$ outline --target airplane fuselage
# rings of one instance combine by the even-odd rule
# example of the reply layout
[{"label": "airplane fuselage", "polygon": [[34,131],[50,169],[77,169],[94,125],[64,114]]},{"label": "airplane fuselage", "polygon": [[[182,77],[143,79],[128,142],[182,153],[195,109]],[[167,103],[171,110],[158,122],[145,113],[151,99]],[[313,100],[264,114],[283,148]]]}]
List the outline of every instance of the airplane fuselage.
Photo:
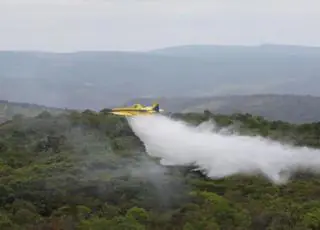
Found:
[{"label": "airplane fuselage", "polygon": [[114,109],[110,111],[112,112],[111,113],[116,115],[129,116],[147,115],[150,115],[152,114],[159,113],[151,110],[147,110],[141,109],[143,110],[129,109]]},{"label": "airplane fuselage", "polygon": [[164,110],[160,109],[158,104],[154,104],[153,106],[144,106],[140,104],[135,104],[134,106],[130,107],[115,108],[111,109],[110,113],[117,115],[124,116],[131,116],[146,115],[150,115],[158,113],[163,111]]}]

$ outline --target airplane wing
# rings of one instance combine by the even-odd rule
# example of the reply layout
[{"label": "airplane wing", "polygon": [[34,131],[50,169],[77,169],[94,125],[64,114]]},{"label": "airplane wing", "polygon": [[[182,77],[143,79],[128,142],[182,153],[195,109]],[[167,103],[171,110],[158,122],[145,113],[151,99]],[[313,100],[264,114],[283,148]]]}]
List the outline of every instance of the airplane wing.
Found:
[{"label": "airplane wing", "polygon": [[137,115],[135,113],[131,113],[128,111],[112,111],[109,113],[115,114],[113,115],[127,116],[132,116]]},{"label": "airplane wing", "polygon": [[110,113],[115,114],[113,115],[128,116],[147,115],[150,115],[156,113],[162,112],[163,110],[159,108],[159,104],[157,103],[155,103],[151,106],[144,106],[140,104],[134,104],[133,106],[129,107],[125,107],[115,108],[111,109]]}]

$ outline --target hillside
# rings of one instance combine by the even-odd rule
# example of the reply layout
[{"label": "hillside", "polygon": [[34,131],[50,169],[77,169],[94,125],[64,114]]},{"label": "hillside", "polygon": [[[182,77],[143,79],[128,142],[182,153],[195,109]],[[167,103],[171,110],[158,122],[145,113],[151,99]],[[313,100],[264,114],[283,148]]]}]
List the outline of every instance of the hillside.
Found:
[{"label": "hillside", "polygon": [[308,94],[320,96],[318,88],[320,81],[320,49],[313,47],[299,47],[266,45],[254,47],[222,46],[198,46],[176,47],[146,52],[88,52],[66,53],[16,52],[0,52],[0,98],[7,100],[42,104],[55,107],[82,108],[99,109],[120,104],[132,98],[143,97],[184,97],[188,96],[192,97],[226,95],[233,94],[259,94],[263,93],[298,94]]},{"label": "hillside", "polygon": [[[154,102],[159,102],[161,107],[167,112],[172,113],[178,112],[183,113],[198,112],[202,113],[204,110],[208,110],[215,114],[219,114],[230,115],[236,113],[247,113],[264,117],[271,120],[280,120],[295,123],[318,122],[320,121],[320,97],[296,95],[279,95],[268,94],[264,95],[239,95],[227,96],[205,97],[194,98],[190,97],[170,98],[166,97],[154,98],[139,98],[131,100],[121,104],[128,106],[137,103],[148,105]],[[59,114],[69,112],[72,110],[44,106],[35,104],[0,101],[0,123],[12,118],[15,115],[21,114],[26,117],[35,117],[44,111],[48,111],[52,114]],[[108,108],[107,106],[103,108]]]},{"label": "hillside", "polygon": [[158,101],[163,109],[169,112],[203,112],[204,110],[208,110],[216,114],[218,113],[223,114],[244,113],[249,113],[251,114],[265,117],[271,120],[281,120],[295,123],[316,122],[320,122],[320,97],[292,95],[274,95],[270,94],[268,95],[247,95],[243,96],[239,95],[214,97],[190,98],[141,98],[128,101],[126,104],[138,103],[149,104],[155,101]]},{"label": "hillside", "polygon": [[[216,229],[263,230],[272,229],[319,229],[320,221],[317,217],[319,210],[319,176],[304,172],[295,173],[288,184],[276,186],[262,176],[254,176],[236,175],[214,180],[206,178],[203,174],[192,170],[194,166],[169,167],[161,166],[158,160],[151,157],[146,153],[143,145],[130,129],[126,120],[120,117],[87,111],[82,113],[76,112],[67,115],[43,116],[16,121],[0,127],[0,189],[1,193],[0,206],[0,229],[6,230],[35,229],[102,229],[163,230]],[[214,117],[221,128],[230,124],[241,122],[243,131],[269,136],[274,139],[287,137],[296,145],[319,147],[319,124],[306,124],[298,126],[282,122],[271,122],[261,118],[248,115],[236,116],[222,116],[199,114],[174,114],[178,118],[196,124]]]},{"label": "hillside", "polygon": [[12,118],[16,115],[22,115],[25,117],[34,117],[40,114],[45,111],[46,111],[54,115],[57,114],[63,113],[67,110],[57,108],[53,108],[34,104],[23,103],[4,101],[5,100],[0,100],[0,124],[7,120],[13,119]]}]

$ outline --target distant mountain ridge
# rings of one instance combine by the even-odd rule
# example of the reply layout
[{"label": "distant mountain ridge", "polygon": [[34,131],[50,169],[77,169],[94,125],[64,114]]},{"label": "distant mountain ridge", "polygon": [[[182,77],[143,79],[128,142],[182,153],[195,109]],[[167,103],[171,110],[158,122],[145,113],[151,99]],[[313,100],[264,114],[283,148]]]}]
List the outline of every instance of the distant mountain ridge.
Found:
[{"label": "distant mountain ridge", "polygon": [[[137,103],[141,103],[147,105],[157,102],[160,103],[160,107],[164,109],[166,113],[173,113],[177,112],[181,113],[196,112],[204,113],[204,110],[208,110],[215,114],[223,114],[227,115],[237,113],[248,113],[255,115],[262,116],[269,120],[280,120],[295,123],[303,123],[320,122],[320,97],[296,95],[279,95],[269,94],[267,95],[243,95],[223,96],[196,98],[187,97],[173,98],[164,97],[156,98],[137,98],[122,104],[128,106]],[[27,117],[31,117],[36,116],[45,111],[47,111],[53,114],[58,114],[68,112],[67,109],[47,107],[40,105],[23,103],[11,102],[0,100],[0,123],[12,118],[14,115],[21,114]]]},{"label": "distant mountain ridge", "polygon": [[0,100],[0,124],[6,121],[11,119],[16,115],[22,115],[26,117],[32,117],[36,116],[45,111],[47,111],[52,114],[57,114],[66,112],[66,110],[61,108],[56,108],[50,107],[34,104],[25,103],[13,102],[4,100]]},{"label": "distant mountain ridge", "polygon": [[120,104],[137,97],[197,97],[227,95],[266,94],[308,94],[320,96],[318,85],[320,85],[320,47],[306,47],[271,45],[267,45],[251,47],[244,46],[230,46],[198,45],[192,46],[173,47],[145,52],[117,52],[113,51],[62,53],[4,51],[0,53],[0,98],[7,100],[41,104],[54,107],[65,107],[77,109],[99,109]]},{"label": "distant mountain ridge", "polygon": [[236,113],[248,113],[254,115],[262,116],[270,120],[280,120],[295,123],[301,123],[320,122],[320,97],[296,95],[278,95],[270,94],[268,95],[240,95],[212,97],[196,98],[138,98],[127,102],[126,104],[141,103],[146,104],[150,104],[156,101],[160,103],[161,108],[168,112],[202,112],[207,109],[213,113],[230,115]]}]

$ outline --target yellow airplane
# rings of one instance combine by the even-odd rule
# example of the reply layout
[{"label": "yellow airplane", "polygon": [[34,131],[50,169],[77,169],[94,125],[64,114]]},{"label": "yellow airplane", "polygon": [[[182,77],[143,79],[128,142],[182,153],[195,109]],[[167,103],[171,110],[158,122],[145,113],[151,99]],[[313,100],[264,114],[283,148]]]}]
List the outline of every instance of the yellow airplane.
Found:
[{"label": "yellow airplane", "polygon": [[117,115],[124,116],[131,116],[146,115],[150,115],[158,113],[163,112],[162,108],[161,110],[158,103],[155,103],[151,106],[146,106],[139,104],[134,104],[133,106],[127,107],[115,108],[111,109],[110,113]]}]

